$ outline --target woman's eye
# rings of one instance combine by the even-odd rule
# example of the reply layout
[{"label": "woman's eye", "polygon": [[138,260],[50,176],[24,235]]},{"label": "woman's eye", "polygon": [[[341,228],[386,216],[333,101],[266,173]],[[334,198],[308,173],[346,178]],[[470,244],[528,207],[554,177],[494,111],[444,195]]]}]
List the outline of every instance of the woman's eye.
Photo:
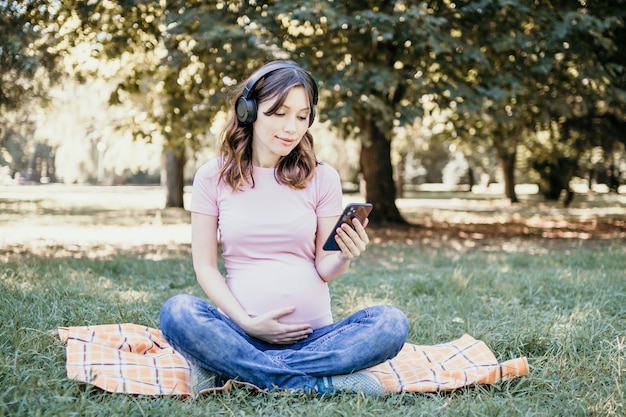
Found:
[{"label": "woman's eye", "polygon": [[298,120],[299,119],[303,121],[307,120],[308,118],[308,116],[298,116]]}]

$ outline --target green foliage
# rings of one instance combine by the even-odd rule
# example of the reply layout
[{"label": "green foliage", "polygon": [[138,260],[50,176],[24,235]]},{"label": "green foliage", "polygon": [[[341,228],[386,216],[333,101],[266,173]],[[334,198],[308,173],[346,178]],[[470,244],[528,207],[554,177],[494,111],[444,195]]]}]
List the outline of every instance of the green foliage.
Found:
[{"label": "green foliage", "polygon": [[[437,91],[441,88],[426,71],[436,62],[440,55],[452,48],[452,39],[441,27],[447,20],[435,15],[420,2],[406,2],[399,4],[391,2],[317,2],[312,0],[300,2],[299,7],[289,7],[277,1],[262,21],[264,25],[274,29],[270,32],[278,35],[291,54],[306,62],[321,81],[324,88],[322,96],[325,110],[321,116],[324,121],[327,117],[343,134],[360,136],[363,141],[372,140],[359,132],[364,129],[363,119],[374,121],[380,131],[388,135],[395,121],[401,124],[412,123],[423,111],[416,103],[416,99],[429,92]],[[271,19],[278,15],[282,19]]]},{"label": "green foliage", "polygon": [[[20,22],[29,16],[32,20],[19,31],[14,21],[9,44],[32,49],[41,44],[29,40],[41,27],[56,35],[54,52],[71,51],[73,46],[88,43],[94,56],[119,60],[121,82],[111,98],[111,103],[129,103],[135,111],[128,120],[137,138],[164,138],[165,148],[180,153],[201,147],[210,125],[228,105],[230,88],[262,63],[275,58],[295,59],[312,72],[321,84],[319,121],[329,120],[341,135],[359,137],[366,146],[378,140],[392,141],[394,128],[412,124],[432,110],[423,106],[424,101],[436,104],[441,114],[449,114],[449,122],[441,137],[446,141],[454,140],[467,155],[472,147],[494,148],[504,163],[514,164],[519,147],[526,146],[532,151],[538,133],[551,131],[550,141],[562,141],[582,156],[597,144],[589,141],[591,123],[576,123],[580,120],[611,119],[622,130],[626,118],[626,54],[621,40],[626,36],[624,0],[603,2],[491,0],[439,0],[320,2],[315,0],[246,2],[184,0],[168,1],[91,1],[63,0],[52,12],[49,7],[37,8],[38,2],[25,2],[30,13],[8,14]],[[377,198],[391,201],[392,173],[372,171],[365,180],[378,186]],[[601,145],[605,152],[614,152],[615,143],[623,140],[620,135],[604,136]],[[18,2],[2,2],[7,11]],[[512,173],[505,180],[514,185]],[[383,162],[389,155],[376,155]],[[564,154],[554,154],[554,158],[569,157]]]},{"label": "green foliage", "polygon": [[39,93],[36,76],[43,77],[47,75],[38,70],[42,69],[53,71],[57,56],[51,48],[55,42],[49,30],[49,25],[55,18],[55,10],[44,0],[35,0],[19,1],[5,0],[0,2],[0,117],[6,112],[22,105]]},{"label": "green foliage", "polygon": [[[473,1],[457,3],[456,9],[441,7],[439,12],[455,15],[456,31],[465,44],[479,45],[484,59],[475,63],[465,62],[454,57],[449,61],[465,70],[460,76],[468,86],[457,90],[456,107],[458,115],[453,116],[454,123],[442,136],[454,136],[465,153],[470,153],[468,149],[488,143],[497,150],[505,166],[514,162],[520,145],[530,149],[532,164],[537,160],[549,165],[557,165],[559,159],[572,158],[576,161],[598,144],[597,140],[586,140],[594,134],[589,129],[591,123],[578,123],[578,120],[609,119],[624,124],[624,103],[614,98],[621,96],[623,89],[607,68],[623,68],[619,42],[624,23],[622,0],[605,7],[596,4],[561,2]],[[607,153],[614,151],[614,143],[621,141],[620,135],[603,135],[603,148]],[[546,146],[545,133],[549,134],[550,145]],[[515,179],[505,176],[505,180],[508,184]],[[544,171],[539,170],[544,182]],[[456,90],[450,90],[453,98]],[[574,124],[580,129],[574,132]]]}]

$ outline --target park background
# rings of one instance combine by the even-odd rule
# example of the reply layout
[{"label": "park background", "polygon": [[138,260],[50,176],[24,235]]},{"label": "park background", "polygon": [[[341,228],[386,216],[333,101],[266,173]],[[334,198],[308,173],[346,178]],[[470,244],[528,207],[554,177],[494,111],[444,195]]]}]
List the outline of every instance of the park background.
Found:
[{"label": "park background", "polygon": [[198,165],[212,155],[230,103],[232,87],[269,59],[293,59],[311,72],[320,85],[319,109],[314,129],[319,157],[336,166],[347,184],[357,184],[373,206],[372,224],[404,224],[395,202],[408,189],[424,183],[483,185],[502,183],[504,197],[517,203],[516,184],[533,183],[547,200],[572,201],[574,183],[603,184],[615,191],[626,170],[624,153],[626,62],[623,0],[600,3],[581,1],[530,2],[505,0],[481,1],[292,2],[198,1],[60,1],[30,0],[1,2],[3,32],[0,89],[0,160],[3,182],[32,183],[51,182],[109,184],[160,182],[166,187],[165,207],[184,207],[183,192]]},{"label": "park background", "polygon": [[[626,328],[626,198],[624,192],[626,99],[624,1],[346,1],[78,1],[0,1],[0,273],[1,284],[0,343],[5,350],[0,369],[0,415],[590,415],[624,415],[624,352]],[[333,287],[333,310],[338,318],[367,304],[386,302],[400,306],[411,319],[410,340],[426,344],[442,343],[468,333],[488,343],[500,360],[528,356],[531,375],[511,382],[444,393],[368,398],[342,395],[321,399],[235,392],[193,401],[110,395],[65,378],[63,345],[48,334],[58,326],[132,322],[158,328],[158,309],[166,298],[182,291],[201,295],[190,264],[189,187],[196,168],[213,155],[230,89],[264,62],[274,59],[294,59],[312,73],[320,88],[320,101],[313,130],[318,158],[336,166],[344,182],[345,201],[372,201],[371,247]]]}]

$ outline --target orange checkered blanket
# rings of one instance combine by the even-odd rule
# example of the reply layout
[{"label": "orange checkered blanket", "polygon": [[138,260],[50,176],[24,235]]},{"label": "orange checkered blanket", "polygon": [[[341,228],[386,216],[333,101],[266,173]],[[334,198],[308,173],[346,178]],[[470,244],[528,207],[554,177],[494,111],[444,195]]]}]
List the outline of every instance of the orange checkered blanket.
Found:
[{"label": "orange checkered blanket", "polygon": [[[148,395],[176,395],[187,396],[192,394],[190,383],[190,364],[167,343],[159,330],[134,324],[112,324],[78,327],[61,327],[56,330],[57,335],[66,345],[66,368],[68,378],[92,384],[108,392]],[[474,384],[490,384],[529,374],[529,367],[525,357],[499,362],[486,344],[466,334],[458,339],[444,344],[424,346],[407,343],[397,356],[369,369],[380,381],[385,392],[432,392],[450,390]]]}]

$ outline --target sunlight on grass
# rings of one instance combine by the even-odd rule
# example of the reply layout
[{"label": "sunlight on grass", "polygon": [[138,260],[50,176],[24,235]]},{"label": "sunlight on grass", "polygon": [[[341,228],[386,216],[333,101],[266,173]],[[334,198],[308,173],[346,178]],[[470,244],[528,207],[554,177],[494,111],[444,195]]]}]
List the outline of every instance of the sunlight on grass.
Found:
[{"label": "sunlight on grass", "polygon": [[[459,199],[446,208],[444,200],[437,202],[441,220],[449,223],[417,228],[411,232],[388,230],[372,231],[372,244],[343,277],[331,283],[333,315],[338,319],[371,304],[392,304],[404,310],[410,321],[409,341],[418,344],[435,344],[453,340],[466,333],[486,342],[500,361],[527,356],[532,373],[525,377],[492,386],[469,387],[449,393],[392,395],[375,398],[342,395],[320,398],[295,395],[284,396],[235,391],[193,401],[167,397],[153,398],[108,394],[65,377],[65,346],[49,334],[56,327],[129,322],[157,328],[160,307],[166,299],[181,292],[204,296],[195,279],[190,257],[188,213],[136,205],[142,194],[116,195],[111,200],[95,199],[93,192],[64,202],[48,192],[43,199],[0,201],[0,304],[0,341],[4,354],[0,358],[0,415],[261,415],[426,416],[561,415],[620,416],[626,413],[624,382],[626,334],[626,246],[622,237],[602,238],[615,227],[621,233],[611,205],[594,194],[578,201],[570,211],[554,206],[522,204],[516,210],[489,195],[474,201]],[[410,217],[423,223],[426,215],[433,219],[433,205],[415,200],[402,207]],[[595,239],[554,239],[545,237],[566,235],[593,233]],[[498,210],[502,219],[521,223],[501,224],[490,217]],[[525,235],[516,235],[525,228],[538,228]],[[490,231],[500,227],[507,229],[492,236]],[[119,208],[102,207],[117,201]],[[602,212],[612,223],[603,224]]]},{"label": "sunlight on grass", "polygon": [[[339,318],[367,305],[387,303],[401,307],[411,320],[410,342],[421,344],[448,342],[466,332],[486,342],[500,360],[528,356],[532,374],[520,379],[490,387],[467,388],[453,393],[390,396],[377,399],[343,396],[320,399],[297,396],[288,397],[236,392],[204,398],[194,404],[174,398],[151,399],[105,394],[64,378],[63,346],[46,333],[58,326],[131,322],[157,327],[160,304],[171,295],[186,291],[200,296],[188,256],[156,261],[140,255],[108,257],[103,259],[11,257],[0,272],[0,301],[6,306],[0,314],[0,341],[9,354],[1,358],[3,389],[0,398],[8,415],[19,408],[36,415],[53,409],[55,414],[76,413],[84,415],[102,412],[140,414],[199,415],[200,410],[218,415],[228,407],[234,414],[267,412],[272,415],[317,415],[322,410],[329,415],[472,415],[560,415],[565,409],[575,414],[619,415],[624,409],[624,346],[625,320],[623,266],[619,259],[626,254],[623,245],[574,250],[548,249],[542,254],[497,252],[472,249],[460,253],[452,249],[388,243],[372,246],[344,277],[332,283],[334,313]],[[46,381],[46,395],[40,395],[40,381]]]},{"label": "sunlight on grass", "polygon": [[339,317],[343,317],[362,309],[374,305],[393,304],[393,298],[389,298],[384,296],[375,296],[369,293],[363,294],[355,289],[351,289],[337,297],[336,296],[334,311]]}]

